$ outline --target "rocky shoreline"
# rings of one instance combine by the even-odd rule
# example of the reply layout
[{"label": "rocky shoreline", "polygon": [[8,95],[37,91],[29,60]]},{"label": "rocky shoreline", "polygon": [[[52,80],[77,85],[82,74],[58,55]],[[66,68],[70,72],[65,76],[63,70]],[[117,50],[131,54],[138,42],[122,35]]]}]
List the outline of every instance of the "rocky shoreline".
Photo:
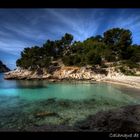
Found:
[{"label": "rocky shoreline", "polygon": [[30,80],[37,79],[41,80],[46,79],[50,81],[54,81],[69,80],[80,80],[78,81],[82,80],[99,81],[105,77],[106,75],[105,71],[100,74],[100,72],[96,72],[91,69],[92,68],[82,67],[60,67],[62,68],[57,68],[50,70],[43,69],[39,69],[35,71],[33,71],[25,69],[16,69],[16,70],[5,73],[4,78],[8,80],[12,79],[21,80],[25,80],[23,79]]},{"label": "rocky shoreline", "polygon": [[4,74],[4,78],[8,80],[13,80],[11,79],[20,80],[46,80],[49,82],[77,82],[88,83],[103,82],[116,84],[128,86],[133,88],[137,88],[140,89],[140,76],[127,76],[119,72],[117,72],[116,73],[115,68],[99,69],[94,69],[90,67],[69,67],[63,66],[65,67],[50,67],[49,70],[45,69],[40,69],[33,71],[30,70],[17,68],[17,69],[13,71],[7,72]]},{"label": "rocky shoreline", "polygon": [[110,111],[99,112],[94,115],[89,116],[88,118],[82,121],[78,122],[75,124],[75,128],[79,131],[86,131],[103,132],[140,132],[140,105],[127,105],[129,106],[122,107],[118,109],[108,110]]}]

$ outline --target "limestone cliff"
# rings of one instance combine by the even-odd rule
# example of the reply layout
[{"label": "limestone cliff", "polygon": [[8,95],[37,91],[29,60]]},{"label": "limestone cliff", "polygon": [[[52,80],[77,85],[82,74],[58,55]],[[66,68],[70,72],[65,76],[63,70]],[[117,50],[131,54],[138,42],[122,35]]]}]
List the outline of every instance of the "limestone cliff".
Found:
[{"label": "limestone cliff", "polygon": [[16,70],[5,73],[5,79],[60,79],[58,80],[67,79],[84,80],[94,80],[99,81],[105,77],[106,75],[107,74],[103,73],[102,74],[96,70],[92,70],[91,68],[85,67],[68,67],[65,66],[61,67],[49,67],[49,69],[38,69],[34,71],[27,70],[18,68]]},{"label": "limestone cliff", "polygon": [[8,72],[5,73],[4,78],[7,79],[14,79],[18,80],[23,79],[41,79],[39,80],[45,79],[52,82],[64,80],[76,80],[85,81],[85,80],[90,82],[95,81],[101,81],[111,83],[124,85],[129,86],[135,88],[140,88],[140,76],[128,76],[123,74],[119,71],[117,71],[116,72],[115,67],[110,67],[105,69],[99,68],[87,67],[77,67],[57,66],[51,66],[47,69],[43,68],[43,69],[38,68],[38,69],[33,71],[26,69],[17,68],[16,70]]}]

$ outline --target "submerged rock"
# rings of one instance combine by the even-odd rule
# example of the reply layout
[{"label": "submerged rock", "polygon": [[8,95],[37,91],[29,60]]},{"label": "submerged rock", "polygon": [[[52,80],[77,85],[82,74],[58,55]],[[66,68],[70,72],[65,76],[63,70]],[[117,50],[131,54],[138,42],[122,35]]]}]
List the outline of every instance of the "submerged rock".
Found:
[{"label": "submerged rock", "polygon": [[45,100],[45,104],[47,101],[47,105],[49,103],[55,103],[56,99],[57,98],[52,98],[48,99],[46,102]]},{"label": "submerged rock", "polygon": [[69,102],[63,101],[59,101],[58,104],[63,107],[70,107],[70,106]]},{"label": "submerged rock", "polygon": [[52,132],[53,131],[58,132],[62,131],[60,132],[69,131],[74,131],[74,130],[71,126],[63,125],[43,125],[41,126],[36,126],[25,129],[25,131],[32,132],[44,132],[51,131]]},{"label": "submerged rock", "polygon": [[[104,132],[140,132],[140,105],[131,105],[123,107],[116,109],[111,109],[113,110],[99,112],[94,115],[91,115],[84,120],[83,121],[79,121],[74,124],[74,126],[70,126],[69,127],[68,122],[71,118],[61,118],[63,121],[64,122],[58,125],[51,124],[37,125],[36,126],[34,122],[30,123],[32,122],[25,120],[25,126],[23,125],[24,123],[22,119],[22,127],[16,128],[0,128],[0,131],[34,131],[39,132],[44,131],[77,131],[75,132],[82,131]],[[53,112],[41,112],[36,114],[38,115],[36,116],[43,117],[57,115],[57,113]],[[31,123],[31,125],[26,127],[26,124],[28,124]]]},{"label": "submerged rock", "polygon": [[82,121],[80,121],[75,124],[75,129],[76,127],[77,131],[87,131],[104,132],[140,132],[140,105],[135,105],[131,106],[121,107],[122,108],[118,109],[102,112],[98,112],[97,114],[89,116],[88,118]]},{"label": "submerged rock", "polygon": [[54,112],[40,112],[36,114],[35,117],[40,117],[53,116],[58,116],[58,114]]}]

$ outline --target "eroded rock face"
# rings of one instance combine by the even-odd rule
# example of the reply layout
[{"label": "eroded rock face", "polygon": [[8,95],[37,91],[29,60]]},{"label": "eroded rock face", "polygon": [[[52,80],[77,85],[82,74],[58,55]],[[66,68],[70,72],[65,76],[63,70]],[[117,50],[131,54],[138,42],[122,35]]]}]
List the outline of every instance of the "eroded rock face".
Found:
[{"label": "eroded rock face", "polygon": [[92,69],[88,69],[85,67],[80,67],[82,68],[78,67],[62,67],[59,71],[55,71],[53,75],[56,77],[58,77],[60,79],[68,79],[66,78],[71,79],[86,80],[95,80],[99,79],[98,80],[103,78],[104,76],[105,78],[105,74],[98,74],[91,70]]},{"label": "eroded rock face", "polygon": [[140,105],[134,105],[132,106],[122,107],[122,108],[109,111],[103,112],[98,112],[97,114],[89,116],[88,118],[82,121],[78,122],[75,125],[75,129],[76,127],[77,131],[89,131],[106,132],[140,132]]},{"label": "eroded rock face", "polygon": [[7,72],[11,70],[7,67],[7,66],[2,63],[2,61],[0,61],[0,73],[3,72]]},{"label": "eroded rock face", "polygon": [[4,78],[7,79],[25,79],[31,75],[32,73],[32,71],[19,69],[16,69],[16,70],[5,73]]},{"label": "eroded rock face", "polygon": [[110,79],[114,78],[119,77],[124,77],[125,75],[124,74],[120,72],[116,72],[115,67],[109,67],[108,69],[107,67],[108,75],[107,73],[107,78],[112,78]]},{"label": "eroded rock face", "polygon": [[85,80],[95,80],[99,81],[105,77],[105,74],[99,74],[95,72],[91,69],[89,69],[85,67],[54,67],[52,69],[52,66],[49,70],[49,71],[44,69],[42,70],[31,71],[29,70],[17,69],[17,70],[6,73],[5,74],[5,79],[51,79],[49,78],[56,79],[68,79]]},{"label": "eroded rock face", "polygon": [[5,73],[4,78],[7,79],[18,79],[16,80],[20,79],[18,80],[23,79],[46,79],[50,77],[51,75],[47,73],[45,69],[39,69],[35,71],[33,71],[25,69],[17,68],[16,70]]}]

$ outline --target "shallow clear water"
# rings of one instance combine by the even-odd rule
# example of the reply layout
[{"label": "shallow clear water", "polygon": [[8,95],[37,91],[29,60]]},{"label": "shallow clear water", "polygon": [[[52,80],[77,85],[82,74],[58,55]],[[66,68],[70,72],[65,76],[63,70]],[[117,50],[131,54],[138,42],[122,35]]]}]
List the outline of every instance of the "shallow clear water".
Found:
[{"label": "shallow clear water", "polygon": [[[78,83],[66,83],[68,82],[60,83],[49,83],[46,81],[32,81],[22,80],[18,81],[14,80],[4,80],[2,73],[0,76],[0,128],[15,128],[22,129],[27,128],[31,126],[49,124],[62,124],[73,125],[77,121],[81,120],[85,118],[89,115],[93,114],[99,111],[118,107],[130,104],[140,104],[140,99],[139,90],[130,89],[123,86],[101,83],[90,84]],[[54,112],[59,115],[52,116],[36,117],[36,114],[44,112]]]}]

